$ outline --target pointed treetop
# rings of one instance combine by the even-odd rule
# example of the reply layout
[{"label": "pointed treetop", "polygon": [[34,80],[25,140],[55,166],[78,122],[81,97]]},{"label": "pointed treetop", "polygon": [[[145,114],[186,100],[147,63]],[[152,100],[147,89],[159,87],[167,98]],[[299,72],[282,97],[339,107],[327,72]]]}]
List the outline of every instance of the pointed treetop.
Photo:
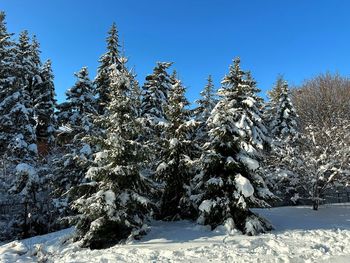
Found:
[{"label": "pointed treetop", "polygon": [[29,34],[28,30],[24,30],[20,32],[19,37],[19,41],[20,43],[24,42],[22,43],[26,43],[28,42],[29,44]]},{"label": "pointed treetop", "polygon": [[4,21],[6,17],[6,15],[4,11],[0,11],[0,23]]},{"label": "pointed treetop", "polygon": [[73,74],[78,78],[84,78],[88,76],[89,75],[88,68],[86,67],[82,67],[79,72]]},{"label": "pointed treetop", "polygon": [[274,104],[278,103],[279,99],[280,99],[283,88],[286,84],[288,85],[283,76],[284,75],[278,75],[275,83],[273,89],[267,92],[268,94],[268,96],[273,104]]},{"label": "pointed treetop", "polygon": [[[247,73],[241,69],[240,64],[240,58],[238,57],[233,60],[233,65],[230,65],[229,69],[229,73],[225,76],[221,82],[222,86],[218,93],[222,96],[222,95],[226,96],[230,93],[234,93],[240,95],[249,94],[247,93],[252,93],[252,89],[249,84],[254,84],[254,82],[250,83],[247,81],[246,76],[247,78]],[[250,81],[252,81],[252,78],[250,77]]]},{"label": "pointed treetop", "polygon": [[29,55],[29,53],[31,50],[31,46],[30,41],[29,34],[27,30],[23,30],[25,31],[20,32],[18,42],[17,44],[19,51],[23,53],[24,54]]},{"label": "pointed treetop", "polygon": [[41,65],[40,54],[41,53],[40,48],[40,44],[37,39],[36,35],[33,35],[31,45],[30,47],[32,55],[32,59],[36,66],[40,66]]},{"label": "pointed treetop", "polygon": [[214,90],[214,86],[213,82],[212,77],[211,75],[208,75],[207,82],[206,86],[204,88],[200,93],[200,94],[202,97],[208,99],[206,98],[211,98],[213,95]]},{"label": "pointed treetop", "polygon": [[[11,68],[9,61],[13,59],[13,58],[9,53],[9,47],[13,47],[14,43],[11,39],[13,35],[12,33],[8,33],[5,19],[6,17],[5,13],[2,11],[0,11],[0,66],[0,70],[4,75],[3,71],[5,71],[5,65],[6,63],[8,69]],[[5,76],[0,76],[3,77]]]},{"label": "pointed treetop", "polygon": [[[0,39],[4,39],[3,38],[3,37],[7,37],[11,35],[14,35],[12,34],[8,34],[7,31],[6,20],[6,16],[5,12],[1,11],[0,12]],[[0,41],[2,42],[4,40]]]},{"label": "pointed treetop", "polygon": [[6,16],[5,12],[1,11],[0,12],[0,35],[1,37],[3,33],[7,31],[6,27],[6,23],[5,18],[6,20]]},{"label": "pointed treetop", "polygon": [[[115,23],[113,23],[111,28],[108,32],[108,35],[106,41],[107,41],[107,45],[108,53],[113,56],[111,58],[115,59],[118,58],[119,54],[119,50],[120,46],[119,43],[119,39],[117,27]],[[113,63],[117,63],[116,59]]]},{"label": "pointed treetop", "polygon": [[235,83],[239,80],[241,79],[244,74],[240,67],[240,58],[238,57],[233,60],[233,65],[231,64],[229,68],[229,74],[225,76],[223,80],[222,79],[222,84],[230,83],[231,82]]}]

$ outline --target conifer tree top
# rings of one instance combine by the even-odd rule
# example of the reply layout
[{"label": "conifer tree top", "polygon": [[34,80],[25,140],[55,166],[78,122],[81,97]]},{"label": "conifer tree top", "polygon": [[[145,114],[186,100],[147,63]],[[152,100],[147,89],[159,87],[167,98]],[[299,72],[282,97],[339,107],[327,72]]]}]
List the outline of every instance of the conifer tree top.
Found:
[{"label": "conifer tree top", "polygon": [[108,56],[109,60],[109,65],[116,64],[121,64],[119,57],[119,50],[120,46],[119,43],[119,39],[117,27],[115,23],[113,23],[109,31],[108,30],[108,35],[106,39],[107,45],[107,53],[103,56]]},{"label": "conifer tree top", "polygon": [[282,91],[283,87],[286,83],[286,82],[281,74],[277,78],[276,82],[272,90],[268,91],[268,96],[273,104],[275,104],[279,101]]},{"label": "conifer tree top", "polygon": [[232,92],[236,93],[240,95],[246,94],[250,87],[249,86],[244,79],[245,72],[241,69],[240,64],[240,58],[238,57],[233,60],[233,65],[230,65],[229,69],[229,73],[224,77],[221,83],[222,83],[223,87],[222,88],[226,91],[221,90],[219,94],[223,92],[227,93],[228,92]]}]

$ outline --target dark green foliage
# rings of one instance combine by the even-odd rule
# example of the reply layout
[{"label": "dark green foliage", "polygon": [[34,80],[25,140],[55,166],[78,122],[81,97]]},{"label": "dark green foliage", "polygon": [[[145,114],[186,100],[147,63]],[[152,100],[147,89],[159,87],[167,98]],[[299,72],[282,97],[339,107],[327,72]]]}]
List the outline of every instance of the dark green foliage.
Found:
[{"label": "dark green foliage", "polygon": [[209,225],[213,228],[224,223],[229,224],[231,229],[236,227],[244,233],[251,234],[262,232],[271,228],[268,223],[254,215],[248,208],[252,206],[267,206],[265,200],[272,196],[261,177],[256,172],[259,167],[259,160],[267,139],[264,125],[260,116],[260,111],[257,105],[255,84],[249,75],[240,69],[240,60],[236,59],[227,76],[222,81],[222,87],[219,91],[221,99],[212,112],[207,122],[209,130],[209,141],[205,144],[204,151],[200,159],[201,171],[193,180],[194,194],[191,199],[198,207],[199,215],[198,222]]},{"label": "dark green foliage", "polygon": [[161,155],[156,172],[156,178],[166,186],[161,197],[160,206],[160,218],[168,220],[187,218],[191,216],[191,212],[186,205],[186,185],[188,186],[190,182],[192,169],[192,163],[191,156],[194,146],[190,138],[195,129],[194,124],[196,123],[190,120],[190,112],[188,108],[189,103],[185,97],[185,89],[180,81],[174,76],[172,77],[173,85],[169,92],[169,102],[166,108],[166,115],[168,123],[164,130],[164,135]]},{"label": "dark green foliage", "polygon": [[[144,157],[143,146],[138,142],[140,129],[137,119],[137,111],[132,103],[132,89],[128,72],[120,71],[115,66],[110,76],[111,80],[110,101],[105,110],[106,115],[97,117],[96,122],[97,126],[105,132],[86,138],[89,142],[95,145],[98,149],[92,166],[86,174],[86,178],[89,182],[83,183],[80,187],[92,189],[74,201],[73,206],[79,213],[77,227],[77,238],[83,240],[83,246],[94,248],[119,242],[131,236],[138,236],[142,231],[144,223],[153,204],[149,201],[150,185],[149,180],[141,175]],[[105,233],[114,233],[110,235],[104,236]]]},{"label": "dark green foliage", "polygon": [[99,63],[100,63],[95,81],[97,95],[98,95],[97,103],[98,109],[99,114],[103,114],[106,107],[110,101],[110,97],[109,93],[111,92],[110,81],[110,74],[112,70],[112,65],[118,69],[118,70],[122,70],[124,67],[124,65],[119,54],[119,49],[120,47],[118,37],[118,33],[117,28],[115,23],[113,23],[111,28],[108,33],[108,36],[106,40],[107,44],[107,52],[100,57]]}]

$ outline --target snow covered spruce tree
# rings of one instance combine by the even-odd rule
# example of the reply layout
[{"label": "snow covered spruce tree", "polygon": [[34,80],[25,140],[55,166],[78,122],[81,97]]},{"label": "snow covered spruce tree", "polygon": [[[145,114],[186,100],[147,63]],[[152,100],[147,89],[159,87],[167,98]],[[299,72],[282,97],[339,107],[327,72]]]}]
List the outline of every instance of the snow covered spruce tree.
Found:
[{"label": "snow covered spruce tree", "polygon": [[58,120],[60,125],[69,128],[70,132],[71,140],[63,146],[63,156],[59,155],[54,160],[56,168],[55,171],[55,196],[60,196],[62,195],[67,202],[67,191],[79,184],[84,177],[89,166],[92,152],[90,145],[82,140],[85,137],[92,134],[94,128],[93,119],[97,112],[95,107],[96,103],[96,100],[93,94],[94,92],[94,86],[88,75],[88,69],[84,67],[77,73],[75,73],[77,80],[74,86],[66,92],[66,101],[58,106],[59,110],[58,115]]},{"label": "snow covered spruce tree", "polygon": [[[8,172],[13,175],[10,179],[8,192],[11,196],[11,200],[15,200],[22,203],[30,203],[32,207],[36,207],[36,202],[42,197],[38,194],[42,191],[43,181],[38,175],[38,171],[36,166],[37,160],[37,151],[35,127],[35,121],[32,106],[32,101],[29,92],[32,79],[34,74],[33,65],[31,58],[29,39],[27,32],[22,32],[20,37],[13,50],[14,58],[11,63],[11,81],[6,83],[6,87],[2,85],[2,99],[0,103],[0,133],[3,140],[4,155],[8,162]],[[9,228],[13,230],[13,236],[26,236],[30,234],[25,223],[25,215],[21,214],[26,211],[18,211],[18,213],[14,216]],[[33,233],[40,230],[42,223],[38,214],[33,213],[32,221],[33,223]]]},{"label": "snow covered spruce tree", "polygon": [[272,150],[269,156],[265,161],[265,171],[268,185],[272,187],[277,195],[282,200],[283,204],[292,204],[296,202],[298,198],[298,194],[296,190],[296,185],[295,174],[288,168],[290,161],[300,154],[300,147],[301,145],[300,136],[297,124],[297,116],[296,111],[291,101],[290,94],[287,82],[280,76],[279,76],[272,91],[269,92],[270,100],[268,103],[269,107],[266,113],[270,122],[269,127],[273,139],[272,146]]},{"label": "snow covered spruce tree", "polygon": [[8,135],[7,143],[9,151],[14,163],[27,162],[32,162],[37,153],[35,127],[34,129],[35,122],[32,107],[32,103],[30,95],[28,91],[28,87],[33,76],[33,69],[30,58],[30,47],[28,33],[25,31],[20,34],[19,43],[16,43],[15,54],[15,61],[13,65],[14,75],[13,77],[14,81],[6,90],[7,95],[1,103],[1,112],[0,117],[3,121],[1,127]]},{"label": "snow covered spruce tree", "polygon": [[216,97],[216,93],[214,87],[214,86],[211,75],[209,75],[207,81],[207,83],[203,90],[200,92],[201,98],[195,102],[199,105],[198,106],[194,111],[194,116],[195,120],[199,123],[198,128],[196,132],[196,139],[201,146],[205,142],[206,142],[208,138],[208,134],[206,122],[208,119],[211,113],[218,101]]},{"label": "snow covered spruce tree", "polygon": [[39,73],[34,80],[32,96],[33,98],[33,105],[36,122],[36,133],[38,141],[38,147],[39,151],[43,154],[47,154],[49,150],[48,146],[54,147],[56,124],[55,111],[56,105],[55,92],[53,78],[54,80],[50,59],[41,66]]},{"label": "snow covered spruce tree", "polygon": [[162,144],[161,140],[164,136],[164,132],[165,126],[169,123],[166,114],[166,109],[168,102],[169,91],[172,86],[172,81],[170,76],[167,71],[167,70],[173,63],[162,62],[158,62],[156,67],[152,70],[154,72],[146,77],[146,81],[143,86],[143,92],[141,108],[141,115],[144,127],[144,139],[145,143],[150,150],[151,154],[149,155],[150,167],[153,171],[155,167],[156,160],[159,159],[160,152],[162,151]]},{"label": "snow covered spruce tree", "polygon": [[259,167],[259,161],[262,157],[262,153],[267,142],[266,129],[263,122],[255,98],[255,88],[251,86],[251,81],[246,78],[247,74],[240,69],[240,58],[234,59],[234,65],[230,66],[229,74],[224,77],[221,88],[218,93],[221,98],[213,110],[207,122],[209,133],[209,139],[204,148],[204,152],[200,159],[201,171],[193,180],[195,194],[191,198],[198,207],[199,216],[197,222],[208,225],[214,228],[224,223],[230,230],[237,229],[247,234],[252,235],[272,229],[271,224],[248,209],[252,206],[268,206],[266,200],[273,196],[267,188],[263,178],[256,172]]},{"label": "snow covered spruce tree", "polygon": [[92,82],[89,77],[88,69],[84,67],[77,73],[75,73],[77,80],[74,86],[66,92],[66,101],[62,103],[58,106],[59,111],[57,115],[58,120],[60,125],[67,126],[72,129],[74,135],[83,131],[89,131],[92,125],[91,122],[91,114],[96,113],[95,104],[96,104],[96,100],[93,94],[94,92],[94,87]]},{"label": "snow covered spruce tree", "polygon": [[[9,136],[12,136],[3,128],[7,121],[7,119],[2,117],[4,114],[5,106],[4,104],[6,103],[5,99],[10,95],[14,88],[13,87],[15,80],[15,62],[14,43],[11,38],[12,34],[8,33],[5,18],[6,17],[4,12],[0,12],[0,70],[0,106],[1,118],[0,139],[0,151],[2,158],[3,167],[6,167],[7,160],[6,155],[8,148]],[[1,171],[5,174],[5,169]]]},{"label": "snow covered spruce tree", "polygon": [[289,88],[288,87],[288,83],[282,79],[278,79],[276,86],[274,89],[276,94],[276,100],[278,97],[278,101],[274,102],[271,98],[273,104],[271,110],[273,115],[272,117],[272,121],[270,124],[270,128],[273,136],[277,139],[285,143],[291,142],[297,139],[298,135],[297,122],[297,115],[294,107],[291,101]]},{"label": "snow covered spruce tree", "polygon": [[77,238],[81,240],[84,247],[99,248],[106,247],[126,239],[131,236],[137,236],[143,233],[146,219],[152,205],[148,198],[149,188],[149,181],[141,174],[144,156],[143,147],[138,141],[141,128],[136,119],[137,111],[132,103],[131,95],[132,91],[128,74],[114,66],[110,76],[111,83],[110,96],[110,102],[106,108],[106,114],[96,118],[96,125],[105,131],[89,138],[89,141],[98,148],[93,164],[85,176],[88,182],[81,184],[77,190],[83,195],[73,202],[73,208],[78,211]]},{"label": "snow covered spruce tree", "polygon": [[193,133],[196,127],[195,122],[190,119],[190,110],[188,109],[189,103],[185,96],[185,89],[179,79],[178,80],[175,73],[171,78],[173,82],[172,88],[169,91],[168,104],[165,110],[168,124],[164,127],[164,138],[161,139],[162,150],[156,171],[156,179],[165,184],[161,197],[160,204],[160,219],[173,220],[191,217],[192,212],[189,208],[187,197],[187,193],[192,174],[192,165],[191,156],[194,152],[195,146],[191,139]]},{"label": "snow covered spruce tree", "polygon": [[119,70],[122,70],[124,64],[119,54],[119,49],[120,47],[118,37],[118,33],[117,28],[115,23],[113,23],[111,28],[108,33],[107,40],[106,38],[107,46],[107,52],[101,56],[99,61],[100,65],[99,64],[97,75],[95,79],[94,83],[96,87],[96,92],[98,96],[97,101],[97,105],[99,114],[103,114],[106,106],[108,105],[110,97],[109,94],[111,89],[110,84],[110,74],[112,69],[111,66],[115,67]]}]

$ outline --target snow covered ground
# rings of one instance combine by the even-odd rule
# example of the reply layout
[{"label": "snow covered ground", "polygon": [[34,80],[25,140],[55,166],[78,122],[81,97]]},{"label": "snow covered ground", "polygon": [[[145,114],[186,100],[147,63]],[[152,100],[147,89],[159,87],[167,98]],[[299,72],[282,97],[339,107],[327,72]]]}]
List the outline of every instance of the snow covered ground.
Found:
[{"label": "snow covered ground", "polygon": [[103,250],[80,249],[76,244],[62,244],[72,235],[73,229],[68,229],[42,236],[13,242],[0,246],[0,262],[12,263],[17,262],[35,262],[40,259],[44,262],[72,262],[199,262],[330,262],[350,262],[350,204],[345,204],[321,206],[319,211],[314,211],[309,207],[286,207],[254,210],[269,219],[274,225],[276,230],[270,233],[251,237],[241,235],[227,236],[224,230],[211,231],[206,228],[187,221],[173,222],[153,222],[150,233],[140,241],[135,241],[126,245],[119,245]]}]

